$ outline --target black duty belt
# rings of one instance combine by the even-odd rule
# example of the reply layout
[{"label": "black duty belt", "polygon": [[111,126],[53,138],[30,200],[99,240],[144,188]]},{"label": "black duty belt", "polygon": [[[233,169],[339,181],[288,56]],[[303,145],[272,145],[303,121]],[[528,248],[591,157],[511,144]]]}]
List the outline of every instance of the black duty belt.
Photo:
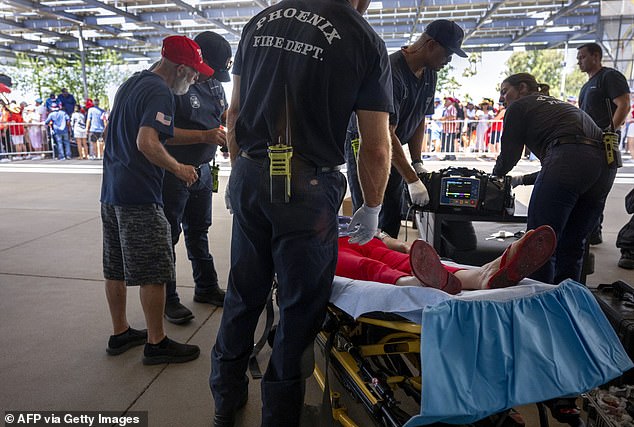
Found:
[{"label": "black duty belt", "polygon": [[597,141],[586,137],[578,136],[563,136],[565,137],[560,137],[554,140],[552,144],[554,146],[562,144],[580,144],[593,146],[597,148],[603,148],[601,141]]},{"label": "black duty belt", "polygon": [[[315,173],[328,173],[338,171],[341,169],[341,166],[316,166],[308,161],[307,161],[296,156],[293,156],[292,160],[292,164],[300,170],[314,170]],[[252,156],[244,151],[240,151],[240,157],[241,157],[263,164],[268,161],[268,157],[264,156],[260,157]]]}]

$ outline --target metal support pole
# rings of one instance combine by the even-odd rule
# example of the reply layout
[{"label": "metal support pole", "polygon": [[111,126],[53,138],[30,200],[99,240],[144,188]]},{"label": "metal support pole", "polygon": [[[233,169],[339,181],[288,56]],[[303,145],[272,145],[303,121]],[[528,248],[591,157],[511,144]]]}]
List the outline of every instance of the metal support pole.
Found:
[{"label": "metal support pole", "polygon": [[82,26],[80,24],[78,28],[79,29],[78,33],[79,35],[78,39],[80,55],[81,67],[82,75],[83,97],[83,101],[81,104],[85,103],[85,101],[88,97],[88,91],[86,77],[86,67],[84,43],[82,30]]},{"label": "metal support pole", "polygon": [[564,54],[563,58],[564,58],[562,66],[561,77],[560,92],[560,96],[562,100],[566,99],[565,89],[566,77],[566,71],[567,61],[566,63],[568,52],[568,41],[566,40],[564,47]]}]

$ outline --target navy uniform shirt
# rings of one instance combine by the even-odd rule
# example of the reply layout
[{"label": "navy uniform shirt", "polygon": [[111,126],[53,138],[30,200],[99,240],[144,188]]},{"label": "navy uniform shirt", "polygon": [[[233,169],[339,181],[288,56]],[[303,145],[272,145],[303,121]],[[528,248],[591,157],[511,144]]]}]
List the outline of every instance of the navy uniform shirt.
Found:
[{"label": "navy uniform shirt", "polygon": [[162,193],[163,169],[149,162],[137,147],[137,135],[141,127],[153,127],[158,133],[160,141],[164,144],[167,139],[173,136],[174,99],[171,90],[160,76],[149,71],[143,71],[132,76],[118,89],[110,116],[108,130],[106,134],[101,195],[101,202],[118,206],[129,206],[153,204],[162,205]]},{"label": "navy uniform shirt", "polygon": [[501,150],[492,173],[496,176],[504,176],[515,166],[521,157],[525,145],[541,160],[543,160],[549,146],[553,142],[558,138],[580,136],[594,140],[600,143],[602,139],[602,132],[589,115],[570,103],[548,96],[534,94],[523,97],[512,103],[506,111],[504,119],[501,141]]},{"label": "navy uniform shirt", "polygon": [[[226,96],[221,83],[213,78],[206,81],[192,85],[186,95],[175,96],[176,111],[175,115],[174,126],[182,129],[205,130],[217,128],[221,125],[221,116],[227,108]],[[217,148],[216,144],[199,143],[201,144],[177,145],[167,145],[166,150],[179,162],[196,166],[210,162],[214,157]]]},{"label": "navy uniform shirt", "polygon": [[390,55],[390,61],[392,73],[393,91],[394,113],[390,115],[390,125],[396,125],[396,134],[402,144],[407,144],[417,128],[423,121],[426,115],[434,115],[434,97],[438,73],[434,70],[425,70],[421,79],[417,78],[408,65],[401,50]]},{"label": "navy uniform shirt", "polygon": [[236,124],[236,139],[241,149],[252,156],[265,156],[267,146],[285,137],[287,119],[290,123],[293,154],[318,166],[332,166],[344,163],[344,147],[347,125],[353,110],[359,109],[390,112],[392,108],[392,89],[389,62],[384,43],[347,0],[285,0],[261,12],[245,26],[235,59],[233,73],[242,76],[240,84],[240,111]]},{"label": "navy uniform shirt", "polygon": [[602,67],[599,71],[586,82],[581,89],[579,96],[579,107],[591,116],[595,122],[601,129],[606,130],[611,126],[612,119],[607,106],[606,99],[610,99],[610,107],[613,115],[617,107],[611,100],[631,91],[624,76],[618,71],[614,69],[606,67]]}]

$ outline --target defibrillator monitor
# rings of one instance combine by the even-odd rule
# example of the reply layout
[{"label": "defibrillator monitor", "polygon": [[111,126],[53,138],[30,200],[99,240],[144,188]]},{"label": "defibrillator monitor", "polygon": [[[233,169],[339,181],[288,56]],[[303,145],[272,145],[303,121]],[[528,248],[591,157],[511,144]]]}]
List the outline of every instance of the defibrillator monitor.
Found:
[{"label": "defibrillator monitor", "polygon": [[439,203],[440,205],[456,207],[476,208],[478,204],[480,189],[480,179],[476,178],[458,177],[441,177],[440,199]]}]

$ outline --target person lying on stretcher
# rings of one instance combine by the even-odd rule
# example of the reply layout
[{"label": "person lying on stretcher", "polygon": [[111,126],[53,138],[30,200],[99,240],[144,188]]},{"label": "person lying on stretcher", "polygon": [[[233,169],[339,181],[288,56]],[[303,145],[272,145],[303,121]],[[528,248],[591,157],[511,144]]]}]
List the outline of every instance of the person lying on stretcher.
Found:
[{"label": "person lying on stretcher", "polygon": [[[457,294],[462,290],[491,289],[512,286],[538,269],[549,260],[556,248],[556,236],[553,229],[547,224],[528,231],[518,240],[512,243],[500,257],[481,267],[467,268],[454,267],[442,264],[438,255],[433,247],[423,240],[416,240],[412,243],[400,241],[380,232],[369,242],[364,245],[350,244],[346,232],[350,217],[340,217],[340,232],[338,242],[339,252],[336,270],[336,275],[357,280],[371,281],[402,286],[425,286],[437,288],[451,294]],[[561,423],[576,427],[584,426],[575,397],[553,399],[543,402],[550,410],[554,418]],[[518,414],[514,414],[514,418],[522,419]]]},{"label": "person lying on stretcher", "polygon": [[345,232],[341,232],[338,241],[339,254],[336,269],[336,275],[358,280],[372,281],[403,286],[423,286],[436,288],[451,294],[458,294],[461,290],[490,289],[512,286],[538,269],[551,257],[556,247],[556,235],[550,226],[545,225],[526,232],[522,238],[512,243],[500,257],[481,267],[469,268],[452,267],[442,264],[438,255],[433,247],[423,240],[416,240],[412,243],[404,242],[393,238],[382,232],[365,245],[351,244]]}]

